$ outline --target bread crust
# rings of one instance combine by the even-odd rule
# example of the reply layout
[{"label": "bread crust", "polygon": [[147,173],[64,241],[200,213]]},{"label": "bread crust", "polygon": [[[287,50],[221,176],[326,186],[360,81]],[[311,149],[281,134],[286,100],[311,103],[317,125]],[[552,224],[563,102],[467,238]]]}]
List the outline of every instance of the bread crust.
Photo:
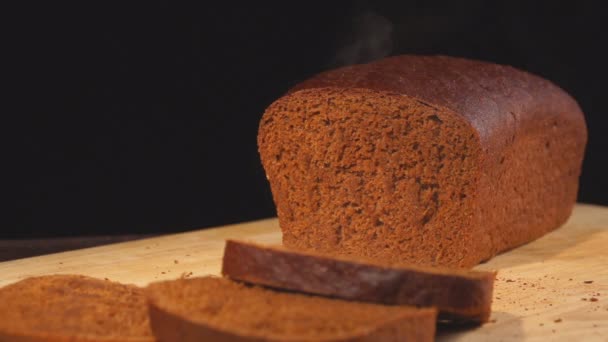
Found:
[{"label": "bread crust", "polygon": [[482,145],[486,146],[486,153],[489,159],[496,159],[503,149],[511,145],[512,137],[524,133],[538,121],[548,117],[558,117],[580,129],[579,141],[584,143],[587,137],[584,117],[580,108],[574,99],[556,85],[542,78],[509,66],[446,56],[430,56],[402,55],[383,59],[367,64],[349,66],[321,73],[293,87],[288,93],[292,93],[305,89],[318,88],[367,89],[405,95],[415,98],[437,108],[446,108],[466,119],[477,131]]},{"label": "bread crust", "polygon": [[278,288],[351,300],[393,305],[406,305],[422,307],[437,307],[440,319],[461,322],[465,321],[482,323],[487,321],[490,315],[495,272],[484,272],[384,264],[376,262],[345,257],[339,257],[277,247],[264,246],[240,241],[228,240],[224,252],[222,270],[223,275],[236,280]]}]

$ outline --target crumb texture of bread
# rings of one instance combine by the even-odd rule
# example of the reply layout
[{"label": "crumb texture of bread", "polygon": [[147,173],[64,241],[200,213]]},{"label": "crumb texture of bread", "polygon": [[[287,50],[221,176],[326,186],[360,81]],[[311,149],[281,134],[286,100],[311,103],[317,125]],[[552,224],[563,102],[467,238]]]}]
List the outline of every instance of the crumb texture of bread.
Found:
[{"label": "crumb texture of bread", "polygon": [[439,311],[440,319],[461,322],[486,322],[490,314],[495,273],[433,267],[426,267],[386,262],[382,262],[378,260],[329,255],[307,251],[299,251],[282,247],[272,247],[240,241],[228,240],[225,248],[222,267],[222,274],[232,279],[271,287],[344,299],[392,305],[407,305],[421,307],[436,307]]},{"label": "crumb texture of bread", "polygon": [[59,341],[92,342],[100,341],[115,342],[155,341],[150,328],[146,300],[142,289],[129,285],[77,275],[51,275],[27,278],[16,283],[8,285],[0,289],[0,341]]},{"label": "crumb texture of bread", "polygon": [[351,302],[275,291],[254,286],[247,286],[225,278],[203,277],[162,282],[150,284],[146,291],[148,296],[152,329],[160,341],[199,341],[203,340],[224,341],[432,341],[434,337],[436,313],[435,309],[422,309]]},{"label": "crumb texture of bread", "polygon": [[286,246],[346,255],[354,255],[428,265],[471,267],[497,254],[537,238],[561,225],[569,216],[575,201],[587,133],[583,115],[577,103],[565,92],[548,81],[511,67],[444,56],[397,56],[362,65],[355,65],[322,73],[300,84],[269,106],[261,120],[258,135],[258,148],[271,188]]}]

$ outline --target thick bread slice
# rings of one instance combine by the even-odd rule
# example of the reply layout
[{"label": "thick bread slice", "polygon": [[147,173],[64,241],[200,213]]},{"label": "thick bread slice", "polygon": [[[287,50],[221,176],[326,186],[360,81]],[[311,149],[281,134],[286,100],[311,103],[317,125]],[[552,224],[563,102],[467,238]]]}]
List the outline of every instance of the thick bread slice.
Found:
[{"label": "thick bread slice", "polygon": [[587,134],[584,117],[575,100],[551,82],[508,66],[443,56],[396,56],[361,65],[350,66],[322,73],[298,85],[268,108],[260,122],[258,141],[259,150],[276,206],[285,246],[441,266],[470,267],[499,253],[531,241],[556,228],[566,221],[575,202]]},{"label": "thick bread slice", "polygon": [[23,342],[50,341],[93,342],[151,342],[156,341],[150,329],[146,301],[141,289],[134,286],[77,275],[51,275],[28,278],[0,289],[0,341]]},{"label": "thick bread slice", "polygon": [[434,337],[436,312],[432,309],[420,309],[352,302],[281,292],[238,283],[225,278],[203,277],[153,283],[146,290],[149,302],[152,331],[162,341],[321,341],[432,341]]},{"label": "thick bread slice", "polygon": [[406,264],[395,264],[387,262],[301,251],[275,246],[265,246],[228,239],[223,257],[222,274],[232,279],[278,288],[352,300],[389,304],[435,307],[439,310],[439,317],[446,320],[486,322],[490,314],[495,273],[415,266]]}]

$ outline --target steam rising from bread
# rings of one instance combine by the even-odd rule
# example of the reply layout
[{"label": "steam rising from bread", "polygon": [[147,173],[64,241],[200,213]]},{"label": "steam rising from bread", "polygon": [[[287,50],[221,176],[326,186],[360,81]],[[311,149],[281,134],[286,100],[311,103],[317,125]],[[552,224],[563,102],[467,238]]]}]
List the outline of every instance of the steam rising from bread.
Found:
[{"label": "steam rising from bread", "polygon": [[393,25],[390,20],[385,17],[372,12],[365,12],[352,18],[351,25],[349,32],[350,37],[339,47],[337,52],[330,64],[331,67],[335,67],[369,62],[373,60],[379,59],[387,56],[391,53],[393,46],[392,34],[393,30]]}]

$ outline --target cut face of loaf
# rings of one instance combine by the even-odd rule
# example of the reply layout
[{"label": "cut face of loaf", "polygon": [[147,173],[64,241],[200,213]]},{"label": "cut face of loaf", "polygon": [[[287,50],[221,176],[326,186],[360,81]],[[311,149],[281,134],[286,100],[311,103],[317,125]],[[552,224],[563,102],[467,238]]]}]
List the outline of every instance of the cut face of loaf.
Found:
[{"label": "cut face of loaf", "polygon": [[262,122],[260,152],[273,190],[286,246],[311,248],[317,250],[383,258],[389,257],[418,262],[457,261],[465,258],[463,245],[481,237],[479,232],[462,227],[472,227],[474,186],[480,150],[473,129],[461,118],[446,111],[438,110],[412,98],[359,89],[339,90],[327,88],[304,90],[286,97],[273,104]]},{"label": "cut face of loaf", "polygon": [[276,246],[265,246],[244,242],[228,240],[225,248],[222,267],[222,274],[232,279],[271,287],[344,299],[391,305],[407,305],[419,307],[437,307],[440,320],[452,323],[473,322],[486,322],[490,316],[495,273],[397,264],[359,258],[330,256],[318,253],[300,251]]},{"label": "cut face of loaf", "polygon": [[355,255],[427,265],[470,267],[500,252],[530,241],[557,227],[567,219],[575,202],[586,134],[583,117],[576,103],[559,88],[539,78],[508,67],[447,57],[400,56],[323,73],[299,85],[268,108],[261,121],[258,138],[259,151],[272,191],[286,246],[338,254]]},{"label": "cut face of loaf", "polygon": [[282,293],[258,287],[252,287],[237,283],[225,278],[203,277],[153,283],[147,289],[152,329],[160,341],[320,341],[375,341],[430,341],[434,340],[436,311],[432,309],[419,309],[407,307],[395,307],[351,302],[287,293]]},{"label": "cut face of loaf", "polygon": [[0,341],[62,341],[85,342],[151,342],[155,341],[150,328],[146,300],[142,290],[134,286],[77,275],[52,275],[50,276],[34,277],[0,288]]}]

